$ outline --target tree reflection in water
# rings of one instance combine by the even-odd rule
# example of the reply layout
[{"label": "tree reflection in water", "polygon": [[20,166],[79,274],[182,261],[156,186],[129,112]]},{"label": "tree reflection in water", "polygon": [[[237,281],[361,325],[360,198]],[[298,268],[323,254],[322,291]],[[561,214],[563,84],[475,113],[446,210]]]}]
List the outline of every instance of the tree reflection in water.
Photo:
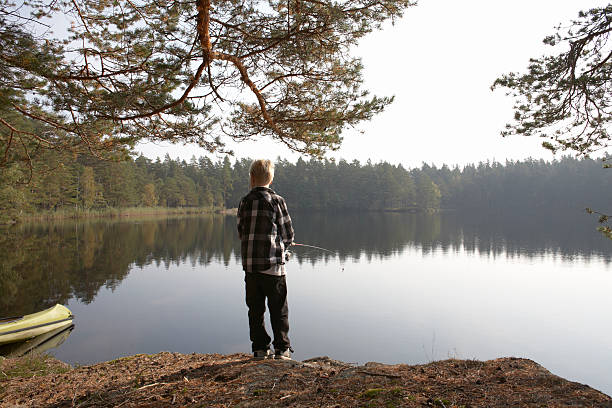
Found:
[{"label": "tree reflection in water", "polygon": [[[87,304],[93,301],[102,286],[115,290],[134,267],[141,267],[153,263],[158,266],[185,263],[204,266],[214,262],[239,268],[239,245],[234,216],[206,216],[133,220],[113,220],[23,225],[2,230],[0,236],[0,309],[3,315],[21,315],[38,311],[73,298]],[[612,254],[612,243],[592,228],[587,216],[579,213],[570,218],[565,214],[533,214],[509,217],[502,214],[463,214],[459,213],[419,214],[371,212],[356,212],[339,214],[295,212],[293,216],[297,242],[315,245],[336,251],[341,260],[384,258],[408,248],[420,248],[424,254],[440,251],[444,253],[463,251],[484,256],[537,257],[549,253],[569,261],[578,258],[588,261],[594,255],[609,262]],[[330,260],[334,255],[318,250],[294,248],[294,257],[299,263],[308,262],[313,264]]]}]

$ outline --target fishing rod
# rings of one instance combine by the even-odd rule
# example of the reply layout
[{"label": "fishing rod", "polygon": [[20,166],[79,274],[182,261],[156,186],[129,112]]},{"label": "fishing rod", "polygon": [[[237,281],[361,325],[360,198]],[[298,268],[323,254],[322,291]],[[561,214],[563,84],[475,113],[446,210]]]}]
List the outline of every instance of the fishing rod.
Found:
[{"label": "fishing rod", "polygon": [[298,246],[312,248],[321,250],[335,254],[337,253],[335,252],[321,247],[310,245],[298,243],[293,242],[295,243],[291,244],[294,246]]}]

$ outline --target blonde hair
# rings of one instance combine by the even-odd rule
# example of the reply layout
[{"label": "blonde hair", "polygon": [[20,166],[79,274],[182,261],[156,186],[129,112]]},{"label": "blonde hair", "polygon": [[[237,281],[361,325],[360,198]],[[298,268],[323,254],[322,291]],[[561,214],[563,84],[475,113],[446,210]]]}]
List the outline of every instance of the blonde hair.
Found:
[{"label": "blonde hair", "polygon": [[250,175],[254,183],[254,185],[259,186],[267,185],[271,183],[274,177],[274,165],[272,161],[265,159],[259,159],[254,161],[253,161],[250,167]]}]

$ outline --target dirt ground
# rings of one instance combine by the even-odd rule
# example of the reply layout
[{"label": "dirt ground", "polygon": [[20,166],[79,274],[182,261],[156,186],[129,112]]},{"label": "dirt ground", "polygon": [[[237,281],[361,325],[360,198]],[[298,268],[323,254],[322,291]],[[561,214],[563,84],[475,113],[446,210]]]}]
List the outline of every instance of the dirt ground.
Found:
[{"label": "dirt ground", "polygon": [[424,365],[387,365],[373,363],[357,366],[322,357],[304,361],[254,360],[247,354],[220,355],[184,354],[164,352],[153,355],[138,355],[93,365],[74,368],[48,357],[43,363],[31,364],[24,371],[22,359],[7,359],[0,362],[0,407],[163,407],[174,406],[205,407],[473,407],[612,407],[612,398],[588,386],[569,381],[554,375],[530,359],[502,358],[483,362],[470,360],[443,360]]}]

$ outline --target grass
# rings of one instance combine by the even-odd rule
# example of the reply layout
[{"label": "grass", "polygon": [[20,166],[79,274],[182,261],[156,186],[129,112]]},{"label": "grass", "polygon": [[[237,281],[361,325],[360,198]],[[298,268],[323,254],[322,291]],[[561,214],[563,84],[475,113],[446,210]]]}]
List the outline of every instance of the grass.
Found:
[{"label": "grass", "polygon": [[133,355],[123,356],[122,356],[112,360],[110,360],[106,363],[109,364],[115,365],[119,364],[139,358],[143,356],[147,356],[147,354],[141,353]]},{"label": "grass", "polygon": [[68,208],[57,210],[40,211],[29,214],[24,214],[20,219],[24,221],[39,221],[65,219],[102,218],[115,218],[140,216],[141,217],[161,215],[188,214],[200,214],[213,212],[217,209],[210,207],[182,207],[178,208],[158,207],[127,207],[125,208],[110,208],[96,209]]},{"label": "grass", "polygon": [[0,376],[0,381],[9,380],[15,378],[28,378],[36,376],[43,376],[49,374],[56,374],[65,373],[71,369],[62,364],[57,364],[57,360],[46,354],[30,353],[22,357],[14,359],[7,359],[2,361]]},{"label": "grass", "polygon": [[4,397],[6,388],[3,382],[17,378],[29,378],[37,376],[44,376],[50,374],[60,374],[68,372],[71,368],[65,364],[60,362],[49,355],[38,353],[29,353],[24,356],[19,358],[6,358],[0,357],[0,403]]}]

